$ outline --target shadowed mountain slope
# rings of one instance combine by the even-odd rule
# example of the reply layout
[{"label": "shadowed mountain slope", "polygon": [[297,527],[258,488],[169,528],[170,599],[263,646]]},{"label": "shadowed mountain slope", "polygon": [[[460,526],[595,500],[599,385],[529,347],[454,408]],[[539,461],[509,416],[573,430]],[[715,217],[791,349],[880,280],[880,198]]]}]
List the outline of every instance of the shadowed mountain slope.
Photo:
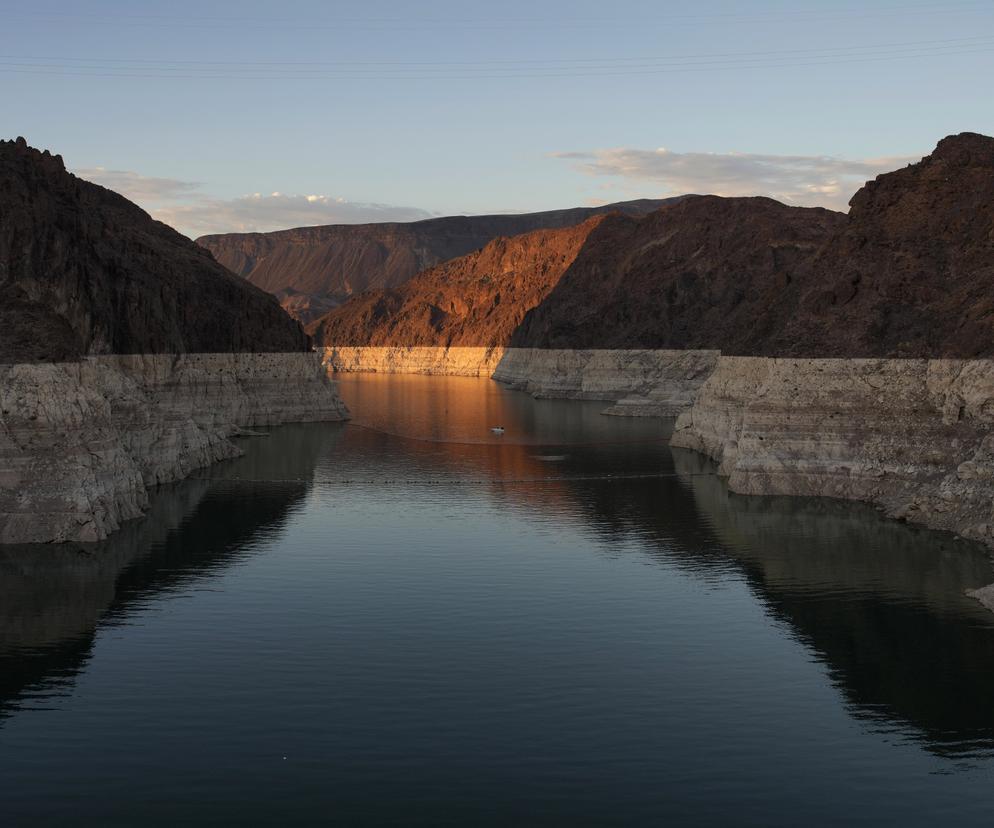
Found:
[{"label": "shadowed mountain slope", "polygon": [[916,164],[877,177],[855,193],[846,225],[821,250],[811,265],[798,312],[785,326],[777,344],[782,352],[807,356],[861,355],[907,357],[969,357],[994,355],[994,138],[969,132],[941,139],[933,153]]},{"label": "shadowed mountain slope", "polygon": [[768,198],[726,198],[706,196],[689,198],[638,220],[620,218],[595,237],[543,303],[529,313],[507,344],[518,347],[569,348],[702,348],[744,353],[759,349],[784,321],[780,314],[789,307],[789,295],[809,260],[830,233],[845,222],[844,215],[819,208],[789,207]]},{"label": "shadowed mountain slope", "polygon": [[84,354],[189,352],[302,351],[308,343],[299,325],[285,314],[275,299],[224,269],[209,253],[114,192],[68,174],[60,156],[35,150],[20,139],[0,142],[0,362],[72,359]]}]

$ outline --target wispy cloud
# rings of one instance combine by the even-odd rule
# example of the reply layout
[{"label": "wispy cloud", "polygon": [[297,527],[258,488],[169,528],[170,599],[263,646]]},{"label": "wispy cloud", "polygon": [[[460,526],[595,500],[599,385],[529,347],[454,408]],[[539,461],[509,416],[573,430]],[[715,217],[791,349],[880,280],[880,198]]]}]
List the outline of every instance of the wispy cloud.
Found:
[{"label": "wispy cloud", "polygon": [[190,196],[200,189],[201,184],[169,178],[148,177],[133,171],[108,169],[104,167],[95,167],[75,170],[75,175],[112,190],[141,205],[155,205]]},{"label": "wispy cloud", "polygon": [[408,221],[430,218],[432,214],[422,209],[374,203],[354,202],[322,195],[289,195],[276,192],[266,195],[257,193],[232,199],[201,198],[191,203],[167,207],[152,211],[155,217],[193,236],[227,232],[263,232],[294,227],[329,224],[345,224]]},{"label": "wispy cloud", "polygon": [[74,171],[81,177],[116,191],[143,207],[154,217],[192,237],[214,233],[235,232],[261,232],[311,225],[409,221],[430,218],[433,214],[423,209],[377,203],[357,202],[321,194],[255,193],[229,199],[216,198],[202,192],[200,184],[175,179],[144,176],[136,172],[96,167]]},{"label": "wispy cloud", "polygon": [[651,150],[628,148],[613,148],[582,152],[554,152],[553,157],[574,161],[582,172],[596,176],[612,176],[632,180],[658,183],[661,187],[660,196],[690,193],[742,196],[765,195],[790,204],[806,206],[822,206],[845,211],[852,194],[868,179],[918,160],[920,157],[890,157],[853,160],[830,156],[779,155],[740,153],[681,153],[662,148]]}]

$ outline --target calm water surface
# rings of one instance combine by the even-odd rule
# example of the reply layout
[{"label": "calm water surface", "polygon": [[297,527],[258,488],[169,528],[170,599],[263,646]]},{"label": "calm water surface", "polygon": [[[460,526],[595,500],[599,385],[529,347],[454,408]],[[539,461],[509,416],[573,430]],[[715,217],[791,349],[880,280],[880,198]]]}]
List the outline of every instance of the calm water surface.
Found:
[{"label": "calm water surface", "polygon": [[994,580],[990,558],[971,544],[881,519],[872,509],[827,501],[734,497],[700,456],[667,448],[665,422],[604,417],[601,404],[535,400],[482,379],[346,377],[340,387],[356,418],[351,424],[289,426],[245,442],[246,456],[159,492],[148,515],[100,546],[0,550],[0,825],[342,824],[567,825],[929,823],[994,824],[994,617],[962,593]]}]

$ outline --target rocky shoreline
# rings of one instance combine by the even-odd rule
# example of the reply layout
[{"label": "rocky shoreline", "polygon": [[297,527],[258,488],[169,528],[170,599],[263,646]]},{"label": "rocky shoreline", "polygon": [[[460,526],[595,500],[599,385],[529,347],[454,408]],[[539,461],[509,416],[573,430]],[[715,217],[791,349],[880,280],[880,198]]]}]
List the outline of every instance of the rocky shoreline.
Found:
[{"label": "rocky shoreline", "polygon": [[330,373],[352,373],[356,372],[417,374],[455,376],[491,376],[504,355],[505,350],[502,346],[487,347],[383,346],[339,346],[325,348],[320,351],[322,362]]},{"label": "rocky shoreline", "polygon": [[[994,546],[994,360],[859,359],[789,359],[722,357],[690,408],[678,418],[671,445],[697,450],[715,459],[732,492],[754,495],[824,496],[873,503],[892,518],[918,523]],[[986,588],[974,595],[994,610],[994,589]]]},{"label": "rocky shoreline", "polygon": [[508,348],[491,377],[513,389],[525,391],[539,398],[558,398],[609,401],[613,403],[604,413],[632,416],[675,416],[692,404],[700,387],[714,369],[720,355],[718,351],[627,349],[558,349]]},{"label": "rocky shoreline", "polygon": [[860,359],[801,359],[721,356],[715,351],[485,349],[485,348],[327,348],[323,359],[329,370],[367,371],[486,376],[536,396],[610,401],[609,415],[678,417],[672,445],[702,452],[716,460],[732,491],[746,494],[821,496],[871,502],[889,515],[994,545],[994,360]]},{"label": "rocky shoreline", "polygon": [[75,362],[3,364],[0,373],[0,543],[91,542],[104,539],[125,521],[141,516],[148,507],[151,487],[185,477],[196,469],[242,453],[229,439],[242,429],[293,422],[346,420],[348,413],[315,353],[225,353],[92,356]]},{"label": "rocky shoreline", "polygon": [[675,416],[691,405],[700,386],[714,369],[720,355],[718,351],[629,349],[555,349],[484,347],[329,347],[324,349],[322,359],[330,373],[364,372],[489,377],[516,390],[524,391],[538,398],[601,400],[613,403],[604,413],[628,416]]}]

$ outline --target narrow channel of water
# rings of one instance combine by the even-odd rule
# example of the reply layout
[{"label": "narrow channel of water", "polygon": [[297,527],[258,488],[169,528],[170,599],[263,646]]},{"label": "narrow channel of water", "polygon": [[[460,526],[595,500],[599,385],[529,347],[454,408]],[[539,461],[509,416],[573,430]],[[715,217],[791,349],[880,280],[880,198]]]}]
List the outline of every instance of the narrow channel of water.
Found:
[{"label": "narrow channel of water", "polygon": [[158,493],[149,517],[94,547],[0,548],[0,825],[172,825],[190,819],[253,823],[531,825],[868,823],[989,825],[994,819],[994,617],[962,593],[994,580],[987,552],[948,536],[883,520],[872,508],[832,501],[731,496],[705,459],[667,447],[665,422],[600,416],[604,404],[534,400],[484,379],[343,376],[341,390],[355,415],[353,423],[288,426],[243,443],[248,454]]}]

